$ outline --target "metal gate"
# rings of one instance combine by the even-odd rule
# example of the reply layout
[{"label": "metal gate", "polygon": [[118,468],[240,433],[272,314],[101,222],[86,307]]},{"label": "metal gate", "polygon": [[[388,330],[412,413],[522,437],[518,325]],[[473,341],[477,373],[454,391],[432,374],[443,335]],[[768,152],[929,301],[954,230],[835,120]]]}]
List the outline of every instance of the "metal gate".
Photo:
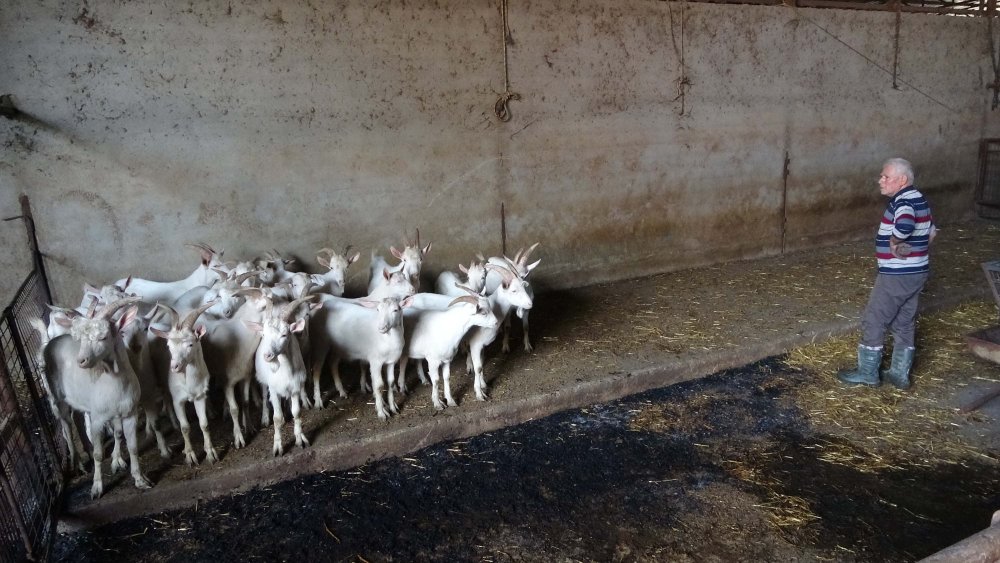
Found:
[{"label": "metal gate", "polygon": [[47,319],[46,304],[52,301],[36,239],[27,198],[21,197],[23,216],[28,231],[35,267],[22,284],[0,318],[0,563],[46,560],[51,547],[65,483],[67,457],[57,448],[53,433],[55,419],[49,406],[38,363],[42,337],[31,327],[29,320],[33,318]]},{"label": "metal gate", "polygon": [[980,169],[975,198],[978,213],[980,217],[991,219],[1000,218],[1000,139],[985,139],[981,141],[980,154]]}]

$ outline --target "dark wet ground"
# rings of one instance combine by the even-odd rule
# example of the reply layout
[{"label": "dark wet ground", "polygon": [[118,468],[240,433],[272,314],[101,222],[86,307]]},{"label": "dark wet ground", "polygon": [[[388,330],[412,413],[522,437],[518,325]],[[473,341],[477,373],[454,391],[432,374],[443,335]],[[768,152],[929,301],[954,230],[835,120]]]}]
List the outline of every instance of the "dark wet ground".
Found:
[{"label": "dark wet ground", "polygon": [[931,469],[901,465],[883,472],[870,473],[818,460],[820,446],[845,439],[812,431],[788,394],[810,376],[774,359],[610,403],[570,411],[469,439],[432,446],[406,457],[377,462],[344,472],[319,474],[204,503],[193,508],[118,522],[92,531],[57,537],[53,561],[575,561],[908,561],[927,556],[984,528],[1000,500],[994,468],[972,460]]}]

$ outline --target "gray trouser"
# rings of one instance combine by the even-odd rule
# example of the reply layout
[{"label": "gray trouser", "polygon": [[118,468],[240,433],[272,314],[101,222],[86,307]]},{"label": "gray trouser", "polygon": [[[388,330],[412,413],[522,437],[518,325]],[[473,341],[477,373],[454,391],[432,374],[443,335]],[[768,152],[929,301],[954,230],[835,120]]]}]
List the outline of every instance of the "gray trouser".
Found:
[{"label": "gray trouser", "polygon": [[861,344],[873,348],[882,347],[887,328],[891,327],[894,338],[894,347],[914,348],[915,325],[919,295],[929,277],[928,273],[896,275],[879,273],[877,277],[862,319],[862,333]]}]

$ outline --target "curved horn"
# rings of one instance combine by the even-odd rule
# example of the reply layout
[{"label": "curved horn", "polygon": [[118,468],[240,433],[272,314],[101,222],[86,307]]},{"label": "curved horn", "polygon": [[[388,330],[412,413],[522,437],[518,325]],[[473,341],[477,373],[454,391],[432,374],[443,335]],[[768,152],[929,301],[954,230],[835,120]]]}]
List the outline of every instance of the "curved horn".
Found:
[{"label": "curved horn", "polygon": [[520,259],[521,255],[524,251],[523,247],[519,248],[512,261],[516,264]]},{"label": "curved horn", "polygon": [[252,296],[255,298],[259,298],[264,295],[263,290],[259,288],[242,288],[233,293],[234,296]]},{"label": "curved horn", "polygon": [[181,329],[193,329],[194,323],[199,316],[218,302],[218,300],[213,300],[188,313],[178,326]]},{"label": "curved horn", "polygon": [[508,268],[495,264],[489,263],[485,265],[485,269],[495,271],[501,275],[503,279],[503,283],[506,285],[512,282],[515,276]]},{"label": "curved horn", "polygon": [[296,310],[301,304],[312,301],[317,295],[314,294],[294,300],[283,308],[282,320],[288,323],[293,322],[293,318]]},{"label": "curved horn", "polygon": [[478,301],[476,297],[470,296],[460,296],[451,301],[448,306],[449,308],[453,305],[460,302],[469,303],[478,306]]},{"label": "curved horn", "polygon": [[416,228],[416,245],[419,249],[420,245],[420,237],[419,228]]},{"label": "curved horn", "polygon": [[350,252],[351,248],[352,250],[352,245],[348,244],[347,246],[346,244],[343,254],[346,258]]},{"label": "curved horn", "polygon": [[479,296],[479,293],[457,282],[454,283],[455,287],[456,287],[463,290],[467,292],[471,295],[474,296]]},{"label": "curved horn", "polygon": [[220,269],[216,268],[212,268],[212,269],[219,277],[221,281],[226,281],[229,277],[229,273]]},{"label": "curved horn", "polygon": [[109,319],[114,312],[121,308],[141,301],[141,297],[130,297],[121,299],[109,304],[100,310],[96,317],[96,318]]},{"label": "curved horn", "polygon": [[168,305],[158,302],[155,307],[164,310],[169,313],[171,318],[170,323],[171,326],[177,326],[179,316],[175,309]]},{"label": "curved horn", "polygon": [[534,250],[541,243],[537,242],[531,246],[520,256],[520,260],[515,260],[516,264],[522,268],[526,266],[528,262],[529,257]]},{"label": "curved horn", "polygon": [[243,282],[250,278],[255,277],[263,273],[262,269],[253,271],[247,272],[236,277],[234,283],[238,286],[242,285]]},{"label": "curved horn", "polygon": [[86,316],[93,319],[95,314],[97,305],[100,299],[99,296],[91,295],[91,298],[87,308]]}]

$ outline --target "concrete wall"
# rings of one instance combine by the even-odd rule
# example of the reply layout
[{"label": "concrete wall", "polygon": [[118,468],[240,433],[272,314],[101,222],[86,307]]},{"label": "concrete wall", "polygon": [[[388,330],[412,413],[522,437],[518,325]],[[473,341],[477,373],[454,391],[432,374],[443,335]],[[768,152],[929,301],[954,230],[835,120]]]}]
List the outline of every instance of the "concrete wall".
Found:
[{"label": "concrete wall", "polygon": [[[104,283],[129,273],[156,279],[179,279],[196,265],[197,255],[181,244],[203,240],[241,259],[275,247],[311,265],[317,248],[353,244],[366,254],[352,281],[363,284],[368,249],[396,244],[419,226],[423,241],[433,241],[428,270],[453,269],[478,251],[499,252],[503,203],[510,250],[541,240],[538,285],[560,287],[635,276],[725,260],[772,254],[787,250],[872,234],[882,203],[875,182],[882,159],[899,154],[910,158],[942,224],[971,214],[979,139],[998,131],[985,84],[992,81],[985,19],[904,14],[900,23],[897,86],[893,89],[894,13],[618,0],[510,1],[508,66],[512,91],[520,95],[506,124],[493,116],[494,103],[505,88],[500,3],[481,0],[198,2],[8,0],[0,16],[0,86],[31,119],[0,120],[0,204],[17,214],[16,194],[30,195],[57,301],[77,301],[81,282]],[[11,249],[0,264],[5,289],[19,281],[28,268],[21,224],[13,221],[0,226],[0,242]]]}]

